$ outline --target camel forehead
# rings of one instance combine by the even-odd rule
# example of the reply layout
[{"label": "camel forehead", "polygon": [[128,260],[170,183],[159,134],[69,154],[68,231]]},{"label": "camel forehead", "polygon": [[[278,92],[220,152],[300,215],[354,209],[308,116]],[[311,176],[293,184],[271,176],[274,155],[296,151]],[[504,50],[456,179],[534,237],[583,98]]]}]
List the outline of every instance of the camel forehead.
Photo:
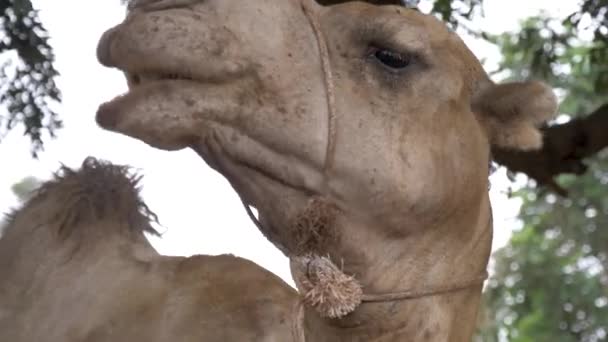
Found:
[{"label": "camel forehead", "polygon": [[343,10],[352,14],[353,15],[358,15],[364,18],[381,17],[385,19],[399,19],[411,26],[413,25],[423,27],[444,35],[449,31],[444,23],[431,15],[425,14],[417,10],[396,6],[377,6],[364,2],[348,2],[333,8]]},{"label": "camel forehead", "polygon": [[327,10],[331,15],[336,17],[336,22],[343,21],[345,25],[351,26],[354,24],[364,29],[371,28],[375,26],[381,26],[386,34],[417,35],[422,39],[434,41],[435,40],[443,41],[450,38],[452,33],[443,22],[430,15],[424,14],[416,10],[394,6],[376,6],[361,2],[350,2],[340,5],[334,6]]}]

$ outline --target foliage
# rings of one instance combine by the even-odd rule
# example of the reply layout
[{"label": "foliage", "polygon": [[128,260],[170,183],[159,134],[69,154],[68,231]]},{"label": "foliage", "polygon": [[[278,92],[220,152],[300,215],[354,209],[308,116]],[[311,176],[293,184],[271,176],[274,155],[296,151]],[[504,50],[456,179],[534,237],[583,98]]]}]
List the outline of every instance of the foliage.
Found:
[{"label": "foliage", "polygon": [[[22,203],[26,201],[30,198],[32,192],[38,188],[43,182],[37,178],[30,176],[24,178],[20,181],[14,184],[11,188],[12,192],[18,199]],[[2,235],[2,231],[4,224],[0,217],[0,238]]]},{"label": "foliage", "polygon": [[488,317],[482,330],[485,335],[484,342],[502,335],[509,341],[596,341],[608,335],[608,229],[608,172],[608,153],[603,153],[591,164],[590,173],[580,177],[564,177],[561,181],[568,184],[568,188],[572,189],[569,198],[559,198],[552,194],[538,195],[533,189],[525,188],[515,194],[524,201],[520,217],[524,223],[523,228],[515,232],[509,244],[494,255],[496,273],[490,281],[485,299],[487,305]]},{"label": "foliage", "polygon": [[[519,217],[523,227],[515,231],[509,244],[494,255],[495,272],[485,293],[485,308],[478,338],[484,341],[555,341],[560,342],[606,340],[608,333],[608,228],[608,151],[604,151],[588,161],[589,169],[586,174],[578,177],[567,175],[559,177],[558,182],[569,190],[569,198],[563,198],[538,191],[532,182],[515,193],[523,202]],[[544,79],[556,87],[563,99],[559,110],[570,117],[583,116],[605,102],[608,89],[608,22],[607,18],[608,2],[588,0],[582,4],[580,11],[560,20],[543,15],[525,20],[520,31],[487,38],[500,47],[503,55],[501,70],[506,78],[519,79],[531,77]]]},{"label": "foliage", "polygon": [[432,3],[431,13],[436,15],[454,29],[455,29],[461,25],[467,23],[477,15],[480,15],[483,2],[483,0],[434,0]]},{"label": "foliage", "polygon": [[600,26],[596,23],[581,24],[581,20],[569,19],[579,17],[574,14],[563,20],[545,17],[537,17],[529,18],[523,22],[521,30],[515,35],[506,33],[498,36],[485,36],[491,41],[501,47],[504,58],[500,66],[503,71],[507,71],[508,78],[518,79],[533,78],[541,79],[550,83],[565,95],[560,107],[561,112],[576,115],[590,112],[600,105],[608,93],[608,21],[604,18],[604,26]]},{"label": "foliage", "polygon": [[0,138],[20,124],[24,127],[24,134],[28,136],[32,142],[31,153],[36,157],[43,147],[43,134],[48,133],[51,137],[55,137],[55,132],[63,126],[58,114],[49,107],[51,103],[61,101],[61,94],[55,83],[55,79],[58,74],[53,65],[54,57],[51,47],[48,42],[48,35],[38,16],[38,12],[32,6],[30,0],[0,0],[0,29],[2,37],[0,41],[0,104],[6,107],[7,113],[0,113]]},{"label": "foliage", "polygon": [[14,195],[18,198],[20,202],[26,202],[30,197],[32,192],[36,189],[41,185],[41,181],[37,178],[30,176],[24,178],[20,181],[12,186],[11,189]]},{"label": "foliage", "polygon": [[473,31],[467,24],[483,14],[483,0],[432,0],[431,12],[455,28],[462,28],[467,32],[499,46],[504,56],[499,70],[505,72],[507,79],[520,80],[530,78],[542,79],[550,83],[566,95],[560,106],[562,112],[574,115],[590,112],[601,104],[596,101],[577,101],[580,97],[590,95],[595,99],[604,99],[608,93],[608,0],[583,0],[580,9],[564,18],[552,18],[544,14],[524,20],[519,31],[515,33],[509,32],[499,35],[494,35],[481,31]]}]

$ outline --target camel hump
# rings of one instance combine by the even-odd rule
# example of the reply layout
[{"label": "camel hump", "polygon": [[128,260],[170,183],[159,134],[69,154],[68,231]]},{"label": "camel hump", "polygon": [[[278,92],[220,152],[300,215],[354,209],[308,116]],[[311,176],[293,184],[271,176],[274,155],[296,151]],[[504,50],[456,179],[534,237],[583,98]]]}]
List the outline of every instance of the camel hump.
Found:
[{"label": "camel hump", "polygon": [[11,226],[18,226],[22,224],[48,227],[53,230],[62,238],[67,238],[75,233],[81,234],[87,234],[86,230],[97,229],[102,226],[120,230],[125,232],[158,234],[151,224],[158,221],[156,216],[143,201],[140,195],[140,186],[141,176],[133,172],[129,166],[115,164],[88,156],[77,170],[63,165],[54,175],[52,179],[42,184],[20,210],[13,214]]}]

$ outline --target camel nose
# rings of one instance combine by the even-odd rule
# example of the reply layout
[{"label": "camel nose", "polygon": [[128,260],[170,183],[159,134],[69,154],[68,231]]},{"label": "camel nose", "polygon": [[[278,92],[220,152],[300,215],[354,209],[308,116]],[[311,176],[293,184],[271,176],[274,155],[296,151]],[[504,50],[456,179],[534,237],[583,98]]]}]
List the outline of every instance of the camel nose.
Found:
[{"label": "camel nose", "polygon": [[98,61],[103,65],[107,67],[113,67],[111,56],[111,44],[113,35],[117,29],[116,27],[106,31],[102,36],[99,41],[96,52]]}]

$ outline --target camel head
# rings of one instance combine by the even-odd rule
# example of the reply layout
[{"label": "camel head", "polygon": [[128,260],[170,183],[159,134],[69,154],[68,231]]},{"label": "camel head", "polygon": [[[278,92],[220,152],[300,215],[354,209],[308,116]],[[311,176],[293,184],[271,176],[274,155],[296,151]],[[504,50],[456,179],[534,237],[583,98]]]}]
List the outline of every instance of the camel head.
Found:
[{"label": "camel head", "polygon": [[[98,59],[105,65],[125,72],[130,91],[100,107],[96,119],[102,128],[128,135],[163,150],[194,149],[209,165],[224,175],[247,204],[257,208],[263,232],[288,255],[301,251],[302,241],[293,237],[304,235],[310,249],[344,263],[344,271],[357,276],[370,292],[405,286],[404,279],[417,278],[421,285],[440,282],[458,270],[476,272],[486,268],[491,238],[491,221],[487,190],[491,145],[520,149],[532,149],[540,146],[539,125],[554,114],[557,104],[551,89],[536,80],[495,85],[460,38],[434,17],[396,6],[377,6],[356,2],[323,7],[311,0],[132,0],[126,20],[103,35],[98,48]],[[311,212],[320,212],[317,227],[331,221],[330,227],[311,235],[294,229],[307,229],[296,218]]]}]

